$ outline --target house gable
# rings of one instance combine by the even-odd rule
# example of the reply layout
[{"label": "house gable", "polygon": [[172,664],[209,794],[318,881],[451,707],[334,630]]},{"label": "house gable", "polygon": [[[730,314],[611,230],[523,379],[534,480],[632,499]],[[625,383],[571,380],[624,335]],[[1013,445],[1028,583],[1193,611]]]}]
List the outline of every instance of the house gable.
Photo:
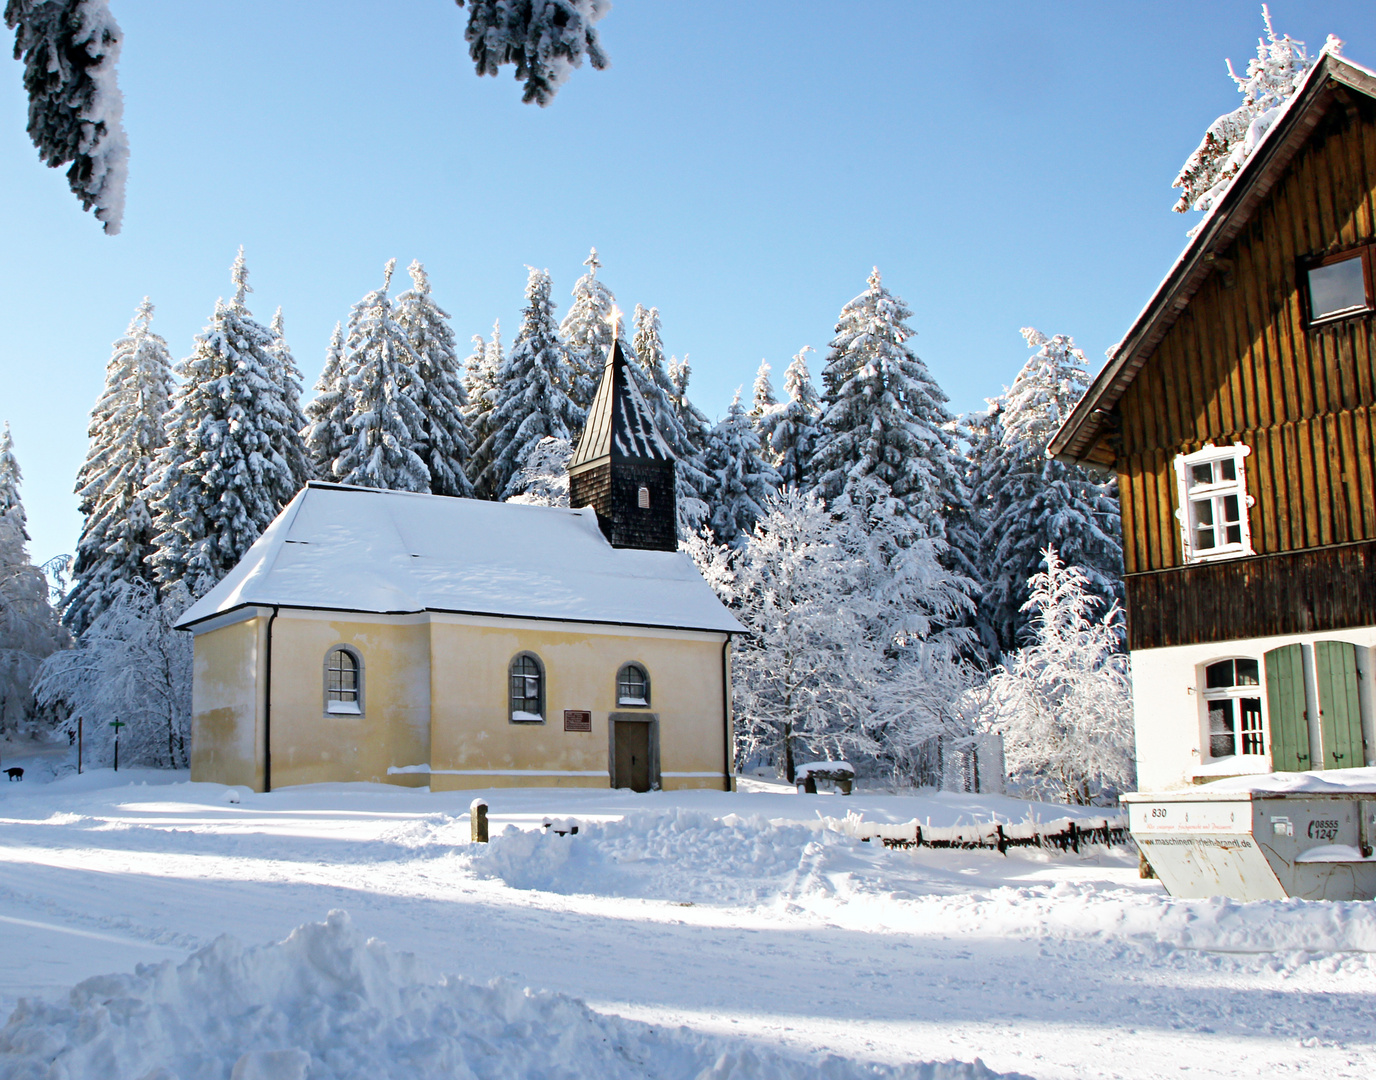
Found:
[{"label": "house gable", "polygon": [[1309,328],[1302,293],[1304,260],[1376,241],[1376,101],[1353,94],[1345,102],[1334,98],[1311,134],[1234,240],[1214,257],[1212,270],[1152,351],[1117,403],[1114,449],[1123,503],[1126,571],[1131,574],[1184,564],[1173,460],[1206,444],[1243,443],[1253,451],[1246,459],[1254,551],[1260,555],[1376,538],[1376,504],[1364,494],[1374,489],[1372,405],[1376,403],[1376,326],[1369,315]]}]

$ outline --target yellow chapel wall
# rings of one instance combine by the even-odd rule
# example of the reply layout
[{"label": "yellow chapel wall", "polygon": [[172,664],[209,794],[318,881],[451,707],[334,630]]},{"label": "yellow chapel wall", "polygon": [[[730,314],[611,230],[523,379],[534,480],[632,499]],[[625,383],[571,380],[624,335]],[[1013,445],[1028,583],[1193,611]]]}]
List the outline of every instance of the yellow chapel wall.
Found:
[{"label": "yellow chapel wall", "polygon": [[[432,614],[432,703],[431,786],[434,791],[502,786],[610,786],[608,716],[614,712],[654,714],[658,718],[660,779],[662,788],[723,788],[728,735],[723,720],[723,634],[574,624]],[[509,722],[509,665],[523,650],[537,654],[545,671],[545,720],[543,724]],[[640,663],[649,673],[652,700],[649,709],[618,708],[615,701],[617,673],[626,662]],[[564,710],[586,710],[593,714],[591,732],[565,732]]]},{"label": "yellow chapel wall", "polygon": [[[272,787],[316,782],[381,781],[446,790],[504,786],[609,786],[609,719],[612,712],[651,713],[658,717],[660,782],[663,788],[722,788],[729,735],[723,720],[723,634],[442,615],[395,616],[281,611],[273,624],[272,711]],[[266,614],[195,636],[192,779],[263,787],[262,726]],[[508,677],[511,658],[523,650],[539,655],[547,678],[544,724],[512,724],[508,718]],[[327,652],[341,644],[353,647],[363,660],[363,713],[357,716],[325,713],[324,668]],[[633,661],[644,666],[650,677],[651,707],[617,709],[614,683],[622,664]],[[563,711],[576,709],[592,712],[592,732],[564,732]],[[389,769],[428,765],[432,771],[395,773]]]},{"label": "yellow chapel wall", "polygon": [[194,636],[191,780],[243,785],[261,791],[263,784],[263,761],[260,716],[260,639],[265,619],[250,615],[244,619]]},{"label": "yellow chapel wall", "polygon": [[[286,611],[280,613],[273,630],[272,715],[272,782],[274,787],[320,782],[369,781],[424,786],[424,775],[389,775],[389,767],[428,759],[430,742],[430,677],[429,630],[425,616],[339,615],[335,613]],[[352,647],[362,660],[362,712],[356,715],[325,712],[325,667],[327,654],[340,644]]]}]

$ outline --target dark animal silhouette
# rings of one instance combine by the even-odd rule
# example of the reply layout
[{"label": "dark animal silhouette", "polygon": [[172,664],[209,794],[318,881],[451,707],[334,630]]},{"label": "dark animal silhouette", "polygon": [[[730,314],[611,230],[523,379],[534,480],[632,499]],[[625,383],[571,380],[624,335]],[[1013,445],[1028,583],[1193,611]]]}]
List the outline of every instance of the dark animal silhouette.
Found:
[{"label": "dark animal silhouette", "polygon": [[22,781],[24,771],[22,767],[10,767],[5,770],[8,777],[9,781]]}]

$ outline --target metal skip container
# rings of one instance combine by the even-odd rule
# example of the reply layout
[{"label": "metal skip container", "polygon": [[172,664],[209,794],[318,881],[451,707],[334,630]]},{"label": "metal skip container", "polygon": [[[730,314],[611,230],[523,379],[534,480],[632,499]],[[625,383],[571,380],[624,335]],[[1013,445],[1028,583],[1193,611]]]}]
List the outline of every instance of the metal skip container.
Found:
[{"label": "metal skip container", "polygon": [[1170,895],[1185,898],[1224,896],[1245,901],[1293,897],[1312,900],[1370,900],[1376,897],[1376,769],[1357,769],[1319,773],[1285,774],[1231,779],[1187,790],[1125,795],[1131,835]]}]

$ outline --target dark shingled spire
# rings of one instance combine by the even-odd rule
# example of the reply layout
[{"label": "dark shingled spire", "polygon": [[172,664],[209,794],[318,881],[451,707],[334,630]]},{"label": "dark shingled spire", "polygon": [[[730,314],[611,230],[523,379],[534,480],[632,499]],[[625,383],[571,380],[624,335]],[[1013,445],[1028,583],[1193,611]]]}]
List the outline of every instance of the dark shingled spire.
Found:
[{"label": "dark shingled spire", "polygon": [[600,527],[613,546],[657,550],[676,550],[677,538],[674,472],[674,455],[655,428],[652,409],[642,396],[628,368],[628,363],[618,336],[609,352],[602,379],[589,411],[586,426],[569,465],[571,507],[591,506],[596,510]]}]

